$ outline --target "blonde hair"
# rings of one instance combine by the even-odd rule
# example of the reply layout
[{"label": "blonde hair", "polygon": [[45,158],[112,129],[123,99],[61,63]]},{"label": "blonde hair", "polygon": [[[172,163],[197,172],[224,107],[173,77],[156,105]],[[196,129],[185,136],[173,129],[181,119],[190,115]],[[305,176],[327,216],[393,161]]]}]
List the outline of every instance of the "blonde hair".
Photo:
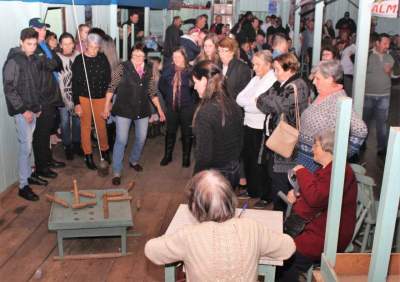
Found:
[{"label": "blonde hair", "polygon": [[237,204],[237,198],[229,182],[221,173],[216,170],[206,170],[198,173],[189,181],[186,187],[189,192],[189,209],[196,219],[200,222],[210,221],[219,222],[224,222],[234,217]]}]

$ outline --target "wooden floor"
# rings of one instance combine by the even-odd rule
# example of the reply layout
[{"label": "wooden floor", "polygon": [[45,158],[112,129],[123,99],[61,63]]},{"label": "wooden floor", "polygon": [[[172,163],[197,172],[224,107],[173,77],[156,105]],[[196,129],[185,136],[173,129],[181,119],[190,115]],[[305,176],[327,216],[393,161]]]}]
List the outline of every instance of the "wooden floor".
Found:
[{"label": "wooden floor", "polygon": [[[127,248],[133,255],[115,259],[106,259],[71,261],[53,261],[53,256],[57,255],[56,238],[55,233],[49,232],[47,228],[50,204],[45,201],[44,194],[56,191],[71,191],[73,177],[77,179],[82,189],[99,189],[112,187],[111,176],[104,178],[99,177],[96,173],[86,169],[82,160],[78,159],[68,163],[68,167],[58,170],[60,176],[45,188],[32,186],[34,190],[41,196],[40,201],[32,203],[24,200],[16,196],[17,188],[9,190],[0,196],[0,281],[120,281],[162,281],[164,277],[163,268],[155,266],[144,257],[143,249],[146,241],[164,233],[179,204],[185,201],[184,187],[192,172],[192,168],[181,168],[181,152],[179,143],[176,149],[173,163],[166,167],[160,167],[159,162],[163,152],[163,137],[147,141],[143,157],[144,172],[137,173],[127,167],[127,160],[121,187],[133,179],[137,184],[131,192],[135,199],[141,198],[141,208],[138,212],[134,212],[134,228],[128,232],[132,235],[137,232],[142,236],[128,236]],[[70,254],[118,251],[121,241],[115,237],[106,239],[81,239],[65,241],[65,253]],[[64,159],[60,149],[56,147],[55,154],[58,159]]]},{"label": "wooden floor", "polygon": [[[192,168],[185,169],[181,167],[181,149],[178,141],[173,163],[166,167],[160,167],[159,162],[163,152],[163,137],[147,140],[144,151],[142,163],[144,167],[144,172],[137,173],[127,167],[126,159],[122,186],[127,185],[129,181],[133,180],[137,183],[131,193],[135,199],[141,199],[141,210],[134,213],[134,228],[128,232],[132,235],[136,232],[142,233],[140,237],[132,236],[128,237],[128,249],[133,255],[115,259],[82,260],[78,261],[53,261],[53,256],[57,255],[56,238],[55,233],[49,232],[47,228],[50,204],[46,202],[43,195],[57,191],[69,191],[72,186],[72,181],[75,177],[82,189],[99,189],[112,187],[111,176],[104,178],[98,177],[97,173],[86,169],[82,159],[76,159],[68,164],[66,168],[58,170],[60,176],[44,188],[40,186],[32,188],[41,196],[40,202],[30,203],[17,196],[17,188],[10,189],[0,195],[0,281],[86,281],[164,281],[163,268],[154,265],[144,257],[143,249],[146,241],[164,233],[179,204],[185,202],[186,196],[184,187],[192,172]],[[107,239],[89,239],[65,240],[65,253],[70,254],[118,251],[120,244],[120,240],[116,238]],[[378,159],[374,150],[375,142],[372,134],[369,139],[367,154],[363,156],[362,161],[366,163],[368,174],[374,177],[379,184],[382,175],[383,161]],[[390,124],[398,126],[400,121],[399,97],[395,97]],[[65,159],[59,146],[55,151],[55,157],[61,160]]]}]

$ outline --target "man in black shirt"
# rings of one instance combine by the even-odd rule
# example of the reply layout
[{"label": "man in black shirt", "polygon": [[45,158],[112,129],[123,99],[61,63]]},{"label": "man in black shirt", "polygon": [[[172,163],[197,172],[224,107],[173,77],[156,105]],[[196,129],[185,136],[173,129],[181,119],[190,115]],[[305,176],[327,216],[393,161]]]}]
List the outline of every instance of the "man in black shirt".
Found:
[{"label": "man in black shirt", "polygon": [[163,49],[164,61],[164,67],[165,67],[171,63],[171,59],[173,50],[178,47],[180,46],[180,38],[183,34],[183,33],[180,28],[182,24],[182,20],[179,16],[175,16],[173,20],[173,22],[166,30],[165,38],[164,43]]}]

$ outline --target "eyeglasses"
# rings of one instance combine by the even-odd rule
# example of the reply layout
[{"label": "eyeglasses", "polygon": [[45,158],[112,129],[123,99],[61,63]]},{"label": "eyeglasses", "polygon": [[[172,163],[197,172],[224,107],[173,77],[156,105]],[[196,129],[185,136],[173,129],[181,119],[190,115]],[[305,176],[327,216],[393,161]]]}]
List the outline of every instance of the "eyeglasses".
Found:
[{"label": "eyeglasses", "polygon": [[143,58],[146,56],[142,55],[132,55],[132,57],[137,58]]},{"label": "eyeglasses", "polygon": [[226,53],[230,52],[230,49],[226,48],[218,48],[218,52],[221,53]]}]

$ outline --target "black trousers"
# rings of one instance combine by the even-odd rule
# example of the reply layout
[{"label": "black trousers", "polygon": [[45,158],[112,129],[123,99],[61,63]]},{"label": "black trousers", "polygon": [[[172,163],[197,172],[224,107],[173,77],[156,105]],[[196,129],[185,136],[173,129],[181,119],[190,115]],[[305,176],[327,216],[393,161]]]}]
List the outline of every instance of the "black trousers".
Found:
[{"label": "black trousers", "polygon": [[176,134],[180,125],[181,128],[182,138],[190,137],[191,139],[192,135],[192,123],[194,111],[195,107],[193,106],[188,107],[184,107],[176,111],[173,111],[168,105],[166,114],[167,124],[167,134],[176,135]]},{"label": "black trousers", "polygon": [[287,207],[287,204],[277,195],[279,191],[281,191],[285,194],[287,194],[290,189],[292,189],[290,183],[289,184],[287,173],[278,173],[273,171],[274,160],[274,156],[271,152],[268,159],[267,164],[268,169],[267,170],[269,175],[271,179],[271,193],[272,200],[274,204],[274,210],[285,212]]},{"label": "black trousers", "polygon": [[292,256],[292,257],[285,261],[283,266],[277,268],[276,277],[275,281],[282,282],[292,282],[299,281],[300,276],[307,272],[309,268],[315,263],[309,258],[303,255],[296,251]]},{"label": "black trousers", "polygon": [[48,163],[52,160],[52,155],[50,147],[50,137],[54,124],[55,120],[56,108],[52,106],[46,106],[42,108],[41,115],[37,119],[36,123],[36,127],[33,136],[33,149],[35,161],[36,170],[42,170],[48,167]]},{"label": "black trousers", "polygon": [[261,197],[262,200],[270,200],[270,184],[269,175],[267,172],[267,166],[264,164],[258,164],[259,154],[260,148],[264,133],[262,129],[256,129],[245,126],[244,129],[244,142],[242,154],[242,159],[243,161],[245,174],[247,182],[247,191],[250,197],[254,198]]}]

